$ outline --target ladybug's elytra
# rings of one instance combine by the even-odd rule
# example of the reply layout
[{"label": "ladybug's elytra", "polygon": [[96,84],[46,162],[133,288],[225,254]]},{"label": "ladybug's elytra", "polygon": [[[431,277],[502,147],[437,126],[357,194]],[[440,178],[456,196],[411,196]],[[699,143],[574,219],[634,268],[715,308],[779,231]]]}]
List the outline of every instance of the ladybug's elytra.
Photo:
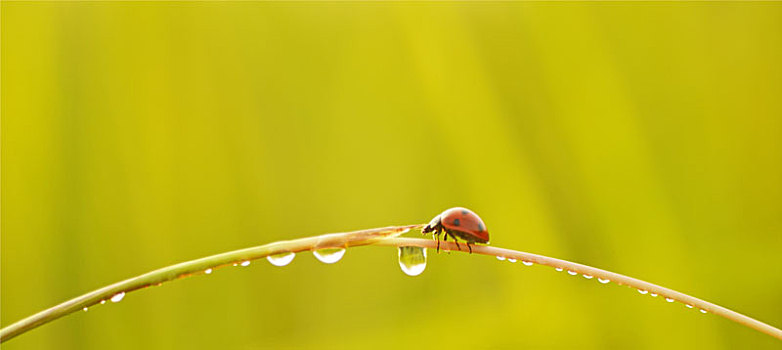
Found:
[{"label": "ladybug's elytra", "polygon": [[422,230],[423,235],[433,231],[433,236],[437,241],[437,249],[439,252],[439,234],[444,231],[444,240],[445,242],[449,235],[461,250],[456,239],[457,237],[465,241],[471,254],[471,248],[470,243],[489,243],[489,235],[485,225],[479,216],[470,210],[462,207],[454,207],[446,210],[442,213],[438,215],[426,226]]}]

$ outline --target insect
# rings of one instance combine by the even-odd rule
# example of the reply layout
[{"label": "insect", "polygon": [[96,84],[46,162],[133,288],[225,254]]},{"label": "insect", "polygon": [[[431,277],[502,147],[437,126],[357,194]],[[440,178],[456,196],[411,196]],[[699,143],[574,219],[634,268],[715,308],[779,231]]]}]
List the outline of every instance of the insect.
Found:
[{"label": "insect", "polygon": [[423,228],[422,233],[426,234],[433,231],[433,236],[437,241],[437,250],[439,253],[439,234],[444,231],[444,242],[450,236],[461,251],[457,237],[465,241],[470,253],[472,252],[470,243],[489,243],[489,234],[484,223],[478,215],[468,209],[460,207],[454,207],[446,210],[442,213],[436,216],[428,225]]}]

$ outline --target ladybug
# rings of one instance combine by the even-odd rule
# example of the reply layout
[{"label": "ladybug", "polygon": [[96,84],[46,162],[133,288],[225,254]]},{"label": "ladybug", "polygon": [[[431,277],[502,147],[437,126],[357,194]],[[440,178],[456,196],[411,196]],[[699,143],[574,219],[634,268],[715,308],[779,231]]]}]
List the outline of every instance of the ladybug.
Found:
[{"label": "ladybug", "polygon": [[470,210],[462,207],[454,207],[446,210],[442,213],[433,218],[431,222],[422,229],[423,235],[433,231],[433,238],[437,239],[437,250],[439,253],[439,234],[444,231],[444,242],[450,236],[456,244],[459,249],[461,249],[456,239],[457,237],[465,241],[470,252],[472,252],[470,243],[489,243],[489,235],[485,225],[479,216]]}]

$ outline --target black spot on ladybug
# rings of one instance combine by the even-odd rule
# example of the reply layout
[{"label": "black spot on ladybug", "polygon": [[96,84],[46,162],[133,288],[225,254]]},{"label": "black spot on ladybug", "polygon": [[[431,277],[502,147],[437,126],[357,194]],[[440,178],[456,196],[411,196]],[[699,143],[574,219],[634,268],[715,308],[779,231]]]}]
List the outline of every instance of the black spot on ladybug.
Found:
[{"label": "black spot on ladybug", "polygon": [[454,219],[453,221],[453,225],[455,226],[459,226],[460,224],[460,219],[456,218],[458,219]]},{"label": "black spot on ladybug", "polygon": [[466,215],[470,212],[468,210],[464,209],[460,212],[464,215]]},{"label": "black spot on ladybug", "polygon": [[478,231],[484,231],[484,227],[482,223],[478,223]]}]

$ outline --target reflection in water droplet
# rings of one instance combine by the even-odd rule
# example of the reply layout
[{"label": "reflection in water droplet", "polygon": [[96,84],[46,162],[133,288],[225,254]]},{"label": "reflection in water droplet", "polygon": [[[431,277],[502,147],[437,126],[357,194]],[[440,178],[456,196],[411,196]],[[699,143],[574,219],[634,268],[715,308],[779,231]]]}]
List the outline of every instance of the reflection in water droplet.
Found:
[{"label": "reflection in water droplet", "polygon": [[555,268],[556,271],[561,272],[565,269],[562,268]]},{"label": "reflection in water droplet", "polygon": [[313,250],[313,253],[316,258],[322,262],[329,264],[335,263],[340,260],[343,256],[345,252],[345,248],[328,248],[324,249]]},{"label": "reflection in water droplet", "polygon": [[497,260],[504,261],[502,260],[506,260],[506,258],[502,256],[496,256]]},{"label": "reflection in water droplet", "polygon": [[244,267],[249,266],[251,262],[249,260],[247,261],[243,261],[240,265]]},{"label": "reflection in water droplet", "polygon": [[83,310],[85,312],[89,311],[88,310],[88,307],[84,307]]},{"label": "reflection in water droplet", "polygon": [[533,266],[534,264],[533,262],[527,261],[522,260],[522,264],[526,266]]},{"label": "reflection in water droplet", "polygon": [[608,279],[598,278],[598,282],[604,284],[606,284],[610,282],[610,280]]},{"label": "reflection in water droplet", "polygon": [[693,306],[688,304],[686,304],[684,305],[688,308],[693,308]]},{"label": "reflection in water droplet", "polygon": [[667,298],[666,296],[665,300],[668,302],[674,302],[674,299],[672,298]]},{"label": "reflection in water droplet", "polygon": [[100,304],[105,304],[106,302],[106,300],[102,300],[101,299]]},{"label": "reflection in water droplet", "polygon": [[120,302],[124,297],[125,296],[125,292],[120,292],[111,297],[110,300],[115,303]]},{"label": "reflection in water droplet", "polygon": [[425,248],[408,246],[398,248],[398,260],[401,268],[404,273],[410,276],[416,276],[421,274],[426,268],[427,251]]},{"label": "reflection in water droplet", "polygon": [[645,290],[638,289],[638,292],[641,294],[646,294],[649,292]]},{"label": "reflection in water droplet", "polygon": [[587,279],[592,279],[593,277],[594,276],[584,274],[583,277]]},{"label": "reflection in water droplet", "polygon": [[210,268],[207,269],[203,272],[206,274],[210,274],[212,273],[212,269]]},{"label": "reflection in water droplet", "polygon": [[653,297],[657,297],[659,295],[656,293],[651,293],[650,295]]},{"label": "reflection in water droplet", "polygon": [[700,312],[704,314],[708,313],[707,312],[707,311],[703,309],[699,309]]},{"label": "reflection in water droplet", "polygon": [[578,274],[576,271],[568,270],[567,273],[574,276]]},{"label": "reflection in water droplet", "polygon": [[507,261],[513,263],[517,262],[517,259],[512,258],[508,258]]},{"label": "reflection in water droplet", "polygon": [[267,256],[267,259],[272,265],[277,266],[285,266],[292,262],[292,261],[295,257],[295,253],[289,252],[288,253],[284,253],[272,255]]}]

